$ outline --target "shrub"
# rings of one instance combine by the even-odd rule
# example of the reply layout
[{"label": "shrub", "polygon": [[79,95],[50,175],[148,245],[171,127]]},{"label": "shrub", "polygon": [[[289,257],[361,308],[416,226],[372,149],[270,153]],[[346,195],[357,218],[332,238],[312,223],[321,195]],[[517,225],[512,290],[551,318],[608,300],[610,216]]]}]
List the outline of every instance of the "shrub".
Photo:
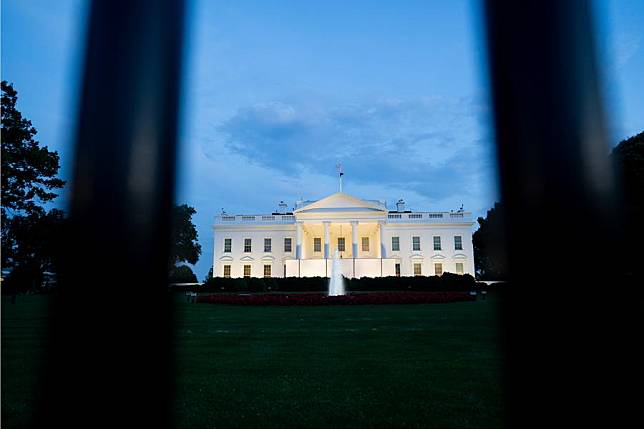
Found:
[{"label": "shrub", "polygon": [[169,283],[197,283],[197,277],[193,272],[190,267],[183,265],[174,268],[170,273],[169,278]]},{"label": "shrub", "polygon": [[[395,277],[362,278],[358,279],[345,279],[345,284],[347,291],[354,292],[368,291],[373,292],[402,291],[468,291],[480,289],[473,276],[445,273],[441,276]],[[329,278],[319,277],[295,278],[297,277],[277,278],[227,278],[215,277],[207,280],[204,285],[194,288],[195,291],[205,292],[250,293],[275,292],[327,292]]]},{"label": "shrub", "polygon": [[199,297],[197,302],[204,303],[239,305],[274,305],[285,306],[294,305],[307,306],[330,305],[368,305],[391,304],[416,304],[439,303],[466,301],[474,301],[475,297],[466,292],[390,292],[388,293],[359,293],[341,296],[327,296],[321,293],[287,294],[263,294],[259,295],[219,294],[213,294]]}]

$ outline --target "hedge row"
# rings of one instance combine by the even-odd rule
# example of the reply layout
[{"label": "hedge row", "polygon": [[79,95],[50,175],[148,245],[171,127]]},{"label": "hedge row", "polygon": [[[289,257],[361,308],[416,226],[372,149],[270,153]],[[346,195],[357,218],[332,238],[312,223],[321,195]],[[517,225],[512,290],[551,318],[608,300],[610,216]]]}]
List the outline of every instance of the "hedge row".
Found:
[{"label": "hedge row", "polygon": [[[345,279],[345,289],[349,292],[356,292],[367,291],[374,292],[397,291],[414,291],[418,292],[431,291],[470,291],[479,288],[473,276],[445,273],[441,276],[395,277],[361,278],[357,279]],[[226,278],[217,277],[208,279],[203,285],[189,289],[198,292],[254,293],[269,292],[326,292],[328,288],[328,278],[320,277],[296,278],[294,277],[282,278]]]},{"label": "hedge row", "polygon": [[416,304],[439,303],[466,301],[473,301],[477,299],[467,292],[392,292],[386,293],[379,292],[373,293],[354,294],[341,296],[327,296],[323,293],[285,294],[213,294],[198,297],[197,302],[206,303],[236,305],[269,305],[288,306],[292,305],[307,306],[332,305],[369,305],[392,304]]}]

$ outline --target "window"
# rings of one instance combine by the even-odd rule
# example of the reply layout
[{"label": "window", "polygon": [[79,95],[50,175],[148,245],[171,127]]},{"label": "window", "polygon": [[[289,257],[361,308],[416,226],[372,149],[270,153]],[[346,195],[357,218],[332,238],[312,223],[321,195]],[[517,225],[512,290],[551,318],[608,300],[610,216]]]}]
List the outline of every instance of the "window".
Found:
[{"label": "window", "polygon": [[271,277],[271,265],[264,265],[264,277]]},{"label": "window", "polygon": [[392,251],[399,251],[400,249],[400,242],[399,237],[392,237]]},{"label": "window", "polygon": [[272,246],[272,242],[271,238],[265,238],[264,241],[264,252],[271,252]]},{"label": "window", "polygon": [[361,242],[362,240],[362,251],[364,252],[368,252],[369,250],[369,237],[362,237]]},{"label": "window", "polygon": [[230,278],[231,276],[231,265],[224,265],[223,268],[223,277],[226,278]]},{"label": "window", "polygon": [[421,250],[420,243],[420,238],[419,236],[415,236],[413,237],[412,238],[412,250],[415,251],[419,251]]},{"label": "window", "polygon": [[292,252],[292,239],[290,238],[285,238],[284,241],[284,252]]},{"label": "window", "polygon": [[462,243],[462,236],[455,236],[454,239],[454,246],[455,250],[463,250]]},{"label": "window", "polygon": [[443,272],[442,268],[442,264],[440,263],[435,263],[434,266],[435,275],[437,276],[441,276]]},{"label": "window", "polygon": [[230,238],[225,238],[224,241],[224,252],[226,253],[230,253],[232,249],[232,239]]},{"label": "window", "polygon": [[251,265],[244,265],[243,268],[244,277],[247,278],[249,278],[251,275]]},{"label": "window", "polygon": [[456,273],[459,274],[463,274],[464,270],[464,264],[462,263],[456,263]]},{"label": "window", "polygon": [[401,267],[400,263],[396,263],[395,266],[395,275],[396,277],[400,277],[401,273]]},{"label": "window", "polygon": [[421,263],[415,263],[413,264],[414,276],[421,276],[422,274],[422,270]]},{"label": "window", "polygon": [[433,247],[435,251],[439,251],[442,250],[441,247],[441,237],[439,236],[434,236],[433,239]]},{"label": "window", "polygon": [[345,238],[343,237],[338,237],[338,251],[342,252],[345,251]]},{"label": "window", "polygon": [[244,238],[244,252],[246,252],[247,253],[252,251],[252,241],[250,238],[246,238],[245,240]]},{"label": "window", "polygon": [[316,237],[315,236],[313,245],[314,249],[313,248],[314,252],[321,252],[321,239],[320,237]]}]

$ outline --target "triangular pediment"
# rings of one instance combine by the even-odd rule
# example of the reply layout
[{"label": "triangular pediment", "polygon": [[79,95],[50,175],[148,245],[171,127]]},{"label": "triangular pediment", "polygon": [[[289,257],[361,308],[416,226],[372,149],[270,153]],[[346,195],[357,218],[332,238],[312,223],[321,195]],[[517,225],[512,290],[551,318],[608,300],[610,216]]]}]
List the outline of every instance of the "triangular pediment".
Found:
[{"label": "triangular pediment", "polygon": [[312,202],[297,209],[294,213],[313,213],[346,212],[369,212],[376,213],[381,212],[385,213],[387,210],[384,204],[376,201],[364,200],[344,193],[338,192],[319,200]]}]

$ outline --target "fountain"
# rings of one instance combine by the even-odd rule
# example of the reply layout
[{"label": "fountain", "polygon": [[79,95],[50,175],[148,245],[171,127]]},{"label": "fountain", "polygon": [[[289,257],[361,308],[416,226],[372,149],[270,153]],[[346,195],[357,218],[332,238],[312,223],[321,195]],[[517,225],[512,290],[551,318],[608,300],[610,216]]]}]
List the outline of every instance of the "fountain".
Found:
[{"label": "fountain", "polygon": [[334,253],[331,276],[329,282],[329,296],[338,296],[345,295],[344,281],[342,271],[341,263],[338,250],[336,249]]}]

